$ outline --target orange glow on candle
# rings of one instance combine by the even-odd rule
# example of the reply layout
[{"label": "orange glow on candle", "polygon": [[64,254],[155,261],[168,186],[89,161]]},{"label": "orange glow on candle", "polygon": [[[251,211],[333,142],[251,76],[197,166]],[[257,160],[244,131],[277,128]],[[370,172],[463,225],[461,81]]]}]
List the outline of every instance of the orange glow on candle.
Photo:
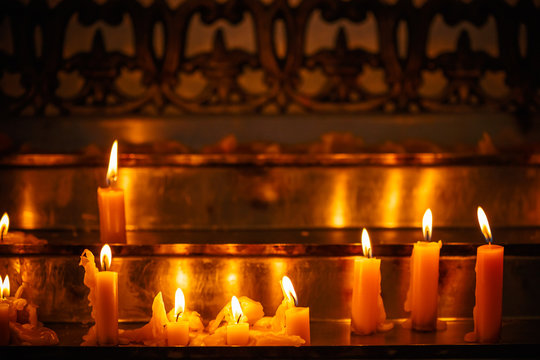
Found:
[{"label": "orange glow on candle", "polygon": [[7,213],[4,213],[0,221],[0,234],[3,241],[3,237],[6,236],[9,228],[9,217]]},{"label": "orange glow on candle", "polygon": [[284,295],[288,300],[296,306],[298,305],[298,301],[297,296],[292,283],[289,277],[287,276],[283,276],[282,281],[282,287]]},{"label": "orange glow on candle", "polygon": [[0,276],[0,299],[5,298],[10,296],[10,286],[9,277],[7,274],[3,282]]},{"label": "orange glow on candle", "polygon": [[177,288],[175,295],[175,311],[176,319],[178,322],[178,317],[184,312],[185,308],[185,298],[183,293],[181,289]]},{"label": "orange glow on candle", "polygon": [[482,232],[486,241],[490,244],[492,243],[492,237],[490,228],[488,220],[486,215],[483,209],[479,206],[477,210],[477,215],[479,224]]},{"label": "orange glow on candle", "polygon": [[240,305],[239,301],[236,296],[232,296],[231,303],[231,307],[233,318],[234,319],[236,324],[238,324],[243,314],[242,309]]},{"label": "orange glow on candle", "polygon": [[103,272],[104,271],[111,267],[112,257],[112,252],[110,246],[106,243],[102,248],[100,255],[100,261]]},{"label": "orange glow on candle", "polygon": [[431,241],[432,231],[432,213],[430,209],[428,208],[425,212],[422,223],[422,229],[424,238],[427,242]]},{"label": "orange glow on candle", "polygon": [[365,256],[369,258],[372,258],[372,250],[369,235],[366,229],[364,228],[362,232],[362,245],[364,257]]},{"label": "orange glow on candle", "polygon": [[115,187],[118,179],[118,154],[117,156],[118,149],[118,142],[116,139],[114,142],[111,150],[109,164],[107,174],[107,182],[109,186]]}]

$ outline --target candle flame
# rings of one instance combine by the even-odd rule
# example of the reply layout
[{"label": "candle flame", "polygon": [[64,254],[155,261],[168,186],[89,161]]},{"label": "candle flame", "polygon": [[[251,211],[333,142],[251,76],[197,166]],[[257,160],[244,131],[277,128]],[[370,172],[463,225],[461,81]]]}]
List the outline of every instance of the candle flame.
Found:
[{"label": "candle flame", "polygon": [[488,220],[486,215],[483,209],[479,206],[477,210],[477,215],[479,224],[484,237],[486,241],[487,242],[491,244],[492,240],[492,237],[490,228]]},{"label": "candle flame", "polygon": [[117,156],[118,148],[118,142],[119,141],[115,140],[112,146],[108,168],[107,175],[107,184],[114,187],[115,186],[118,179],[118,154]]},{"label": "candle flame", "polygon": [[238,324],[243,314],[242,309],[238,300],[236,296],[232,296],[231,303],[231,307],[233,318],[236,324]]},{"label": "candle flame", "polygon": [[289,277],[287,276],[283,276],[281,283],[283,292],[285,297],[289,300],[294,302],[294,305],[297,306],[298,304],[298,300],[292,283]]},{"label": "candle flame", "polygon": [[108,267],[109,268],[110,268],[112,260],[112,252],[110,246],[106,243],[102,248],[100,255],[100,259],[102,270],[106,271]]},{"label": "candle flame", "polygon": [[177,288],[175,295],[175,312],[176,318],[178,321],[178,317],[184,312],[185,308],[185,298],[183,292],[180,288]]},{"label": "candle flame", "polygon": [[423,234],[425,241],[431,241],[432,231],[432,213],[430,209],[428,208],[425,213],[423,217],[422,226]]},{"label": "candle flame", "polygon": [[3,241],[3,237],[6,236],[9,228],[9,217],[7,213],[4,213],[0,221],[0,235]]},{"label": "candle flame", "polygon": [[372,256],[372,251],[371,244],[370,240],[369,235],[366,229],[364,228],[362,231],[362,243],[363,253],[365,257],[371,258]]},{"label": "candle flame", "polygon": [[3,282],[0,276],[0,299],[11,296],[10,295],[10,286],[9,277],[7,274]]}]

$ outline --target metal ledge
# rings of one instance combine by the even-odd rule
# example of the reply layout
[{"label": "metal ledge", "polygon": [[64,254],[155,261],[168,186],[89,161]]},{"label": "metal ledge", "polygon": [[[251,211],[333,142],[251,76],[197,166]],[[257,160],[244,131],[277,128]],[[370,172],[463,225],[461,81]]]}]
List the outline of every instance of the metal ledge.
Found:
[{"label": "metal ledge", "polygon": [[[497,344],[468,344],[463,341],[464,334],[472,329],[473,324],[471,320],[459,320],[449,321],[447,330],[429,333],[424,333],[403,329],[400,320],[396,322],[394,329],[386,333],[381,333],[369,336],[361,336],[351,335],[348,322],[311,321],[312,346],[306,347],[180,347],[173,348],[128,346],[114,347],[80,347],[81,337],[88,331],[88,327],[80,324],[46,324],[56,331],[60,339],[60,347],[31,347],[11,346],[2,348],[2,354],[8,358],[30,358],[38,356],[42,359],[72,358],[85,359],[116,359],[120,358],[153,359],[203,358],[208,359],[242,359],[247,358],[286,359],[323,358],[341,359],[390,358],[394,359],[421,358],[535,358],[540,340],[536,334],[536,330],[540,324],[540,320],[529,319],[511,320],[503,320],[501,342]],[[134,328],[143,324],[121,324],[120,328]]]}]

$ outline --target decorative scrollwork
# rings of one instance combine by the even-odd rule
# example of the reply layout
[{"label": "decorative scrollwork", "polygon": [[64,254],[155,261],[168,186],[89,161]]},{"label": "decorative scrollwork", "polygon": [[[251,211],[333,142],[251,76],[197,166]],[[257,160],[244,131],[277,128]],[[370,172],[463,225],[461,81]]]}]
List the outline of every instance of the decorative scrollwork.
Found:
[{"label": "decorative scrollwork", "polygon": [[[465,2],[458,0],[391,1],[375,0],[316,0],[290,1],[230,0],[226,1],[192,0],[176,1],[87,0],[29,1],[5,0],[0,7],[0,21],[12,47],[0,49],[0,76],[18,74],[20,94],[11,94],[4,84],[0,91],[1,110],[10,115],[49,115],[52,108],[54,114],[129,114],[145,112],[150,106],[157,114],[173,109],[178,112],[203,113],[252,113],[302,111],[308,112],[425,111],[466,111],[482,109],[516,113],[525,118],[538,113],[540,98],[540,11],[533,1],[473,0]],[[454,50],[430,57],[427,50],[429,36],[435,18],[440,15],[449,26],[465,22],[480,28],[490,17],[495,20],[497,35],[497,54],[474,49],[467,31],[461,33]],[[335,24],[342,20],[362,25],[369,16],[376,22],[377,51],[350,44],[350,34],[340,25],[332,46],[306,54],[307,32],[314,14],[319,14],[324,23]],[[95,30],[91,50],[64,56],[66,34],[73,18],[86,27],[99,23],[118,27],[127,16],[131,25],[132,37],[124,39],[135,49],[132,54],[106,49],[107,32]],[[254,49],[228,47],[227,32],[220,26],[214,30],[211,50],[190,54],[186,51],[190,26],[196,17],[209,26],[220,23],[236,25],[250,19]],[[504,73],[508,94],[495,98],[483,89],[480,83],[487,71]],[[357,79],[366,72],[366,67],[383,71],[386,87],[385,92],[373,93]],[[423,72],[443,72],[446,83],[442,91],[434,95],[422,95]],[[136,95],[126,93],[116,84],[123,71],[138,71],[142,73],[139,83],[143,90]],[[59,93],[59,73],[78,74],[83,84],[75,94],[68,96]],[[195,96],[187,96],[178,90],[183,77],[199,74],[204,84]],[[318,71],[324,78],[318,91],[304,91],[301,76],[306,72]],[[264,90],[254,91],[239,80],[248,71],[260,71]],[[164,28],[163,54],[157,54],[153,35],[158,24]],[[399,54],[398,24],[406,25],[406,57]],[[281,50],[277,50],[279,39],[275,28],[278,23],[282,25],[286,41]],[[524,51],[519,45],[522,29],[526,31]]]}]

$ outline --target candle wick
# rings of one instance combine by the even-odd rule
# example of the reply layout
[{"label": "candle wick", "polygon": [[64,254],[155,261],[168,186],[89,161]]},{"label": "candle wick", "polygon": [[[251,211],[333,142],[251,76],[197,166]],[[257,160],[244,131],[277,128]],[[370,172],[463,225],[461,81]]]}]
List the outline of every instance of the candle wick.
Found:
[{"label": "candle wick", "polygon": [[179,317],[181,314],[181,312],[178,312],[176,318],[176,322],[178,322]]}]

